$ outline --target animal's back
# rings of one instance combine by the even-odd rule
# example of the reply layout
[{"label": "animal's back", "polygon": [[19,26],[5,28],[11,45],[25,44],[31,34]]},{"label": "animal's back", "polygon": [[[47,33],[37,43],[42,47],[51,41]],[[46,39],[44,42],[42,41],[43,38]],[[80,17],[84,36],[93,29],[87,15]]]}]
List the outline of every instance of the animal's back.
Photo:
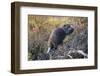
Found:
[{"label": "animal's back", "polygon": [[53,48],[54,45],[55,47],[56,49],[56,46],[62,43],[64,38],[65,38],[66,34],[62,28],[56,28],[51,34],[48,42],[49,46]]}]

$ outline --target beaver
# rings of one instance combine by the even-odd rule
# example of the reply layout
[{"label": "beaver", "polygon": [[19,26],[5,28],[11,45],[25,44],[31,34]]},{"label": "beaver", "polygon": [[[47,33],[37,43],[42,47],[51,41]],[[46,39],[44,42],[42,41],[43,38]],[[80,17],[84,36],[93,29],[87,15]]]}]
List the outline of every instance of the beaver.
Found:
[{"label": "beaver", "polygon": [[61,27],[57,27],[59,28],[54,29],[50,35],[50,36],[48,40],[48,48],[47,53],[48,53],[53,50],[56,50],[58,46],[59,45],[63,43],[63,41],[67,35],[70,35],[74,30],[73,25],[69,24],[65,24]]}]

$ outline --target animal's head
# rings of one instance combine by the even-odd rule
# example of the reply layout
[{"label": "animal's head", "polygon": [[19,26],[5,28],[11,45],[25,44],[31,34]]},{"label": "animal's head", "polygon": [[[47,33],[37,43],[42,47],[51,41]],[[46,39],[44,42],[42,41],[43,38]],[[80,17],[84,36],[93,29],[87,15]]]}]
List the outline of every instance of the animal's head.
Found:
[{"label": "animal's head", "polygon": [[74,30],[73,26],[70,24],[64,24],[62,28],[63,28],[63,29],[67,35],[72,33]]}]

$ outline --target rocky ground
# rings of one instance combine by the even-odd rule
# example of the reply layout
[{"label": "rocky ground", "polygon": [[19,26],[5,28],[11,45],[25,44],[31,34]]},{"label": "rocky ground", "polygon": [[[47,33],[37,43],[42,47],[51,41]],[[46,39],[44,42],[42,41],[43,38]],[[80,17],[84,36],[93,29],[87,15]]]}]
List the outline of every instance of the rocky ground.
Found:
[{"label": "rocky ground", "polygon": [[47,60],[52,59],[50,60],[59,59],[77,59],[84,58],[88,58],[88,42],[87,44],[88,40],[88,33],[86,32],[88,32],[87,28],[83,30],[79,33],[80,34],[75,35],[71,40],[63,43],[63,45],[59,45],[58,49],[54,51],[51,51],[51,52],[47,54],[47,53],[43,51],[33,54],[32,55],[32,60]]}]

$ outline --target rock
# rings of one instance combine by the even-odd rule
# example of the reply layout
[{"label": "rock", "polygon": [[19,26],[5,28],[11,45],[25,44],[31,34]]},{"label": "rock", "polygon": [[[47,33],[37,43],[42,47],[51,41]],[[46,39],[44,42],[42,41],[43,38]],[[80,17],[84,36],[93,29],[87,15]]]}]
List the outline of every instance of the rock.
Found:
[{"label": "rock", "polygon": [[75,49],[76,50],[82,50],[86,53],[88,53],[88,32],[87,34],[88,30],[86,29],[83,30],[83,32],[82,30],[80,34],[75,36],[72,41],[71,44],[71,48]]},{"label": "rock", "polygon": [[70,53],[66,54],[72,59],[78,59],[83,58],[87,58],[87,54],[82,51],[84,50],[72,50],[68,52]]}]

